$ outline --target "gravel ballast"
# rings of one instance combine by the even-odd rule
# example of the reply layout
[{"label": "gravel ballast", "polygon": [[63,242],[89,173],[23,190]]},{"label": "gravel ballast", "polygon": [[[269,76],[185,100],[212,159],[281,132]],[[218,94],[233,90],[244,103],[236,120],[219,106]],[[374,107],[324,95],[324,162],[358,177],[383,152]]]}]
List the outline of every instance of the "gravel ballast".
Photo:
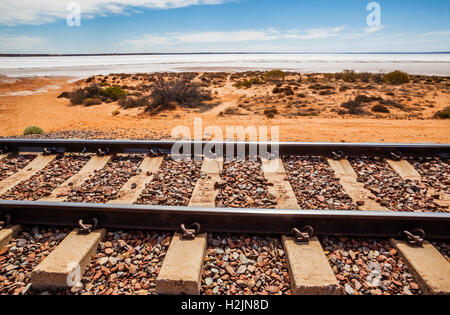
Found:
[{"label": "gravel ballast", "polygon": [[69,231],[53,228],[27,227],[19,233],[18,237],[13,239],[7,246],[0,250],[0,294],[17,295],[30,293],[31,283],[31,271],[44,259],[48,256],[65,237]]},{"label": "gravel ballast", "polygon": [[298,204],[301,209],[356,210],[357,206],[353,202],[350,196],[345,193],[334,172],[329,166],[325,159],[318,157],[299,157],[285,158],[283,161],[289,182],[296,196]]},{"label": "gravel ballast", "polygon": [[355,170],[357,174],[359,182],[364,183],[364,187],[370,191],[376,196],[375,201],[393,211],[426,212],[445,212],[444,208],[435,203],[433,198],[427,195],[427,189],[418,183],[410,180],[404,180],[385,162],[377,158],[350,158],[349,160],[352,166]]},{"label": "gravel ballast", "polygon": [[166,157],[160,168],[158,173],[155,177],[146,187],[138,199],[137,204],[176,206],[186,206],[188,205],[197,181],[199,179],[202,162],[194,159],[182,160],[175,160],[170,157]]},{"label": "gravel ballast", "polygon": [[276,295],[291,294],[289,276],[285,254],[279,238],[270,236],[258,236],[219,234],[208,234],[208,246],[207,253],[204,264],[201,292],[206,295]]},{"label": "gravel ballast", "polygon": [[139,166],[144,156],[131,155],[127,156],[116,156],[102,169],[98,171],[88,179],[79,187],[74,187],[68,197],[66,201],[69,202],[105,203],[111,200],[117,199],[117,194],[126,182],[133,176],[134,176],[140,173]]},{"label": "gravel ballast", "polygon": [[16,155],[14,156],[7,157],[1,160],[0,161],[0,181],[10,176],[24,168],[27,165],[38,155]]},{"label": "gravel ballast", "polygon": [[415,168],[421,176],[422,182],[428,186],[445,193],[450,194],[450,165],[442,159],[438,158],[410,158],[409,161]]},{"label": "gravel ballast", "polygon": [[321,239],[322,246],[333,270],[342,288],[343,292],[348,295],[417,295],[422,293],[417,283],[413,277],[408,271],[407,265],[399,255],[396,249],[391,247],[389,241],[381,239],[364,239],[340,237],[341,238],[330,237]]},{"label": "gravel ballast", "polygon": [[268,208],[273,209],[276,205],[276,198],[268,192],[268,184],[265,178],[262,169],[261,161],[242,161],[234,160],[232,161],[225,161],[223,167],[223,171],[221,175],[221,180],[219,184],[219,192],[216,198],[216,207],[233,208]]},{"label": "gravel ballast", "polygon": [[67,290],[64,294],[91,295],[142,295],[155,294],[155,280],[158,275],[171,240],[171,233],[165,232],[115,231],[113,232],[108,232],[105,238],[99,245],[97,254],[93,256],[91,262],[87,268],[85,275],[81,278],[81,286]]},{"label": "gravel ballast", "polygon": [[37,200],[49,195],[50,195],[53,190],[62,184],[68,179],[74,175],[86,164],[90,157],[86,156],[68,154],[65,156],[59,156],[51,163],[28,180],[20,183],[1,197],[1,199],[12,200]]}]

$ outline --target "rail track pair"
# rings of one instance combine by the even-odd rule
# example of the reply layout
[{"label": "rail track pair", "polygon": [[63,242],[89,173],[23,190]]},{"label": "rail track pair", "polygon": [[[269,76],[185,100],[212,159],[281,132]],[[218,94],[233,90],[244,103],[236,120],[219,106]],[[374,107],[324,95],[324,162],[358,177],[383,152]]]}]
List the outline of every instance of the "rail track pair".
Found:
[{"label": "rail track pair", "polygon": [[[298,238],[314,235],[338,235],[370,237],[397,237],[401,234],[412,242],[419,242],[423,239],[450,239],[450,213],[431,213],[368,211],[268,209],[252,209],[131,205],[28,201],[0,200],[0,221],[16,224],[27,224],[73,226],[79,223],[88,229],[93,222],[100,227],[110,228],[152,230],[179,230],[183,224],[185,231],[200,230],[204,232],[256,233],[273,234],[289,234],[296,229]],[[450,144],[363,144],[341,143],[295,143],[291,142],[277,143],[264,143],[269,151],[276,146],[280,155],[311,156],[321,156],[339,159],[346,157],[361,156],[400,159],[404,157],[437,157],[445,159],[450,158]],[[52,140],[0,139],[0,149],[3,154],[9,153],[30,152],[49,154],[77,153],[116,154],[140,154],[163,155],[169,154],[176,141],[104,140]],[[259,143],[243,142],[216,142],[226,150],[231,147],[235,153],[240,145],[248,154],[250,146]],[[187,146],[194,152],[196,146],[211,146],[211,142],[201,141],[177,141],[178,145]],[[193,223],[199,224],[195,229],[191,228]]]}]

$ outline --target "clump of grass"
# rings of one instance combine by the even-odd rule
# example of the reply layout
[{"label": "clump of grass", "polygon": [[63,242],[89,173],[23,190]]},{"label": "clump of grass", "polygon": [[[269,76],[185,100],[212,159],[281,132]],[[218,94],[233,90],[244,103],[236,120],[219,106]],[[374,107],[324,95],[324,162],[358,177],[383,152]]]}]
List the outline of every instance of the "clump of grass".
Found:
[{"label": "clump of grass", "polygon": [[268,118],[274,118],[275,116],[275,115],[279,114],[278,110],[274,107],[273,107],[269,109],[265,109],[263,113],[264,113],[264,115]]},{"label": "clump of grass", "polygon": [[378,105],[373,106],[371,110],[374,112],[381,113],[390,113],[389,109],[385,106],[381,104],[376,104]]},{"label": "clump of grass", "polygon": [[381,97],[373,96],[360,95],[362,94],[355,96],[355,101],[362,103],[368,103],[374,101],[382,101],[383,99]]},{"label": "clump of grass", "polygon": [[262,83],[262,81],[258,78],[250,78],[252,79],[240,81],[235,83],[234,86],[237,88],[249,88],[253,85]]},{"label": "clump of grass", "polygon": [[24,130],[23,135],[39,134],[43,134],[44,133],[43,129],[37,126],[29,126]]},{"label": "clump of grass", "polygon": [[102,103],[102,100],[99,98],[87,98],[83,101],[83,105],[85,106],[89,106],[98,105]]},{"label": "clump of grass", "polygon": [[386,100],[382,99],[381,98],[380,103],[384,105],[389,106],[403,110],[405,110],[405,106],[394,101],[389,99],[390,100]]},{"label": "clump of grass", "polygon": [[308,87],[313,90],[327,90],[334,89],[334,87],[329,85],[321,85],[317,83]]},{"label": "clump of grass", "polygon": [[105,97],[115,101],[119,100],[121,97],[126,95],[127,93],[125,90],[118,86],[110,86],[112,87],[108,87],[102,90],[101,94]]},{"label": "clump of grass", "polygon": [[397,70],[396,70],[385,75],[383,79],[384,82],[393,85],[399,85],[407,83],[411,82],[410,81],[409,75],[405,72],[404,72]]},{"label": "clump of grass", "polygon": [[269,81],[273,81],[284,80],[287,75],[284,71],[280,70],[271,70],[273,71],[269,71],[264,74],[264,78]]},{"label": "clump of grass", "polygon": [[346,82],[356,82],[358,79],[358,74],[353,70],[345,70],[341,73],[337,73],[335,77],[337,78],[335,79],[341,79]]},{"label": "clump of grass", "polygon": [[280,94],[283,93],[287,96],[295,95],[294,94],[294,92],[291,87],[286,87],[284,88],[280,86],[276,86],[272,91],[272,93],[276,94]]},{"label": "clump of grass", "polygon": [[122,96],[118,101],[119,106],[123,108],[133,108],[147,106],[149,105],[149,98],[144,96]]},{"label": "clump of grass", "polygon": [[450,107],[447,107],[442,110],[435,113],[435,118],[446,119],[450,119]]}]

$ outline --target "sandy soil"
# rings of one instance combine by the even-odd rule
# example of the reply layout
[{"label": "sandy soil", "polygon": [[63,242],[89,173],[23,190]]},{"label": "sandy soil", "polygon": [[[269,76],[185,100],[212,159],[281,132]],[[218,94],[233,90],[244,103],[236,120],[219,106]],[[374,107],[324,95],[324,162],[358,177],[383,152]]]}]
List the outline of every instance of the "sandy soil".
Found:
[{"label": "sandy soil", "polygon": [[[39,126],[47,132],[70,130],[92,129],[105,132],[114,131],[122,138],[141,138],[147,136],[162,138],[170,138],[171,130],[176,126],[187,126],[193,131],[194,118],[202,118],[203,129],[209,126],[220,126],[225,134],[225,126],[280,126],[280,141],[381,142],[450,143],[450,120],[441,120],[429,119],[434,112],[450,104],[448,90],[433,89],[429,97],[433,103],[432,107],[424,107],[420,114],[420,118],[408,116],[410,112],[404,117],[392,110],[390,116],[379,115],[364,117],[341,116],[332,111],[333,105],[336,109],[342,100],[349,99],[343,94],[328,95],[334,102],[322,98],[321,102],[327,102],[329,109],[321,112],[316,116],[310,117],[291,115],[282,111],[272,119],[266,118],[258,107],[267,108],[267,105],[259,106],[258,102],[248,103],[248,107],[239,107],[239,103],[243,100],[258,99],[259,96],[269,94],[267,88],[260,86],[249,89],[238,89],[233,86],[234,82],[230,79],[211,85],[213,94],[221,104],[205,112],[181,109],[163,112],[155,116],[147,115],[141,108],[121,109],[116,102],[88,107],[71,105],[68,99],[56,97],[63,91],[71,91],[78,83],[68,83],[68,78],[35,78],[18,80],[14,82],[0,83],[0,93],[13,91],[36,90],[49,86],[60,86],[60,88],[37,94],[21,96],[0,96],[0,136],[20,135],[27,126],[34,125]],[[238,107],[237,114],[227,115],[222,114],[230,107]],[[284,99],[273,98],[271,106],[275,106]],[[318,96],[314,94],[306,99],[313,104]],[[114,110],[119,110],[120,114],[116,116],[111,115]],[[415,91],[424,97],[427,91]],[[410,102],[418,102],[415,98]],[[208,134],[203,137],[208,139]],[[404,87],[402,93],[406,93]],[[412,87],[417,90],[418,86]],[[401,89],[396,87],[391,89]]]}]

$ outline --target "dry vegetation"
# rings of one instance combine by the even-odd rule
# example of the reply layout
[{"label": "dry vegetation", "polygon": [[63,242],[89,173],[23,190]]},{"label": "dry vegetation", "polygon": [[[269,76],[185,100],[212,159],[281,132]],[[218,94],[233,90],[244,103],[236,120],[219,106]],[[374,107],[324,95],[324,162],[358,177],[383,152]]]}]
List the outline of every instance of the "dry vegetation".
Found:
[{"label": "dry vegetation", "polygon": [[296,118],[301,116],[322,117],[358,117],[400,119],[414,118],[419,119],[445,119],[449,117],[449,105],[450,77],[445,77],[409,75],[400,71],[389,73],[359,73],[349,70],[338,73],[316,74],[302,74],[276,70],[267,72],[252,71],[240,73],[226,73],[222,72],[212,73],[168,73],[118,74],[106,76],[94,76],[79,82],[79,86],[72,92],[65,92],[59,96],[71,99],[71,104],[91,106],[105,102],[116,102],[122,109],[142,108],[144,113],[153,115],[178,108],[188,111],[203,112],[223,104],[217,112],[218,116],[247,115],[262,115],[270,119],[278,117]]}]

